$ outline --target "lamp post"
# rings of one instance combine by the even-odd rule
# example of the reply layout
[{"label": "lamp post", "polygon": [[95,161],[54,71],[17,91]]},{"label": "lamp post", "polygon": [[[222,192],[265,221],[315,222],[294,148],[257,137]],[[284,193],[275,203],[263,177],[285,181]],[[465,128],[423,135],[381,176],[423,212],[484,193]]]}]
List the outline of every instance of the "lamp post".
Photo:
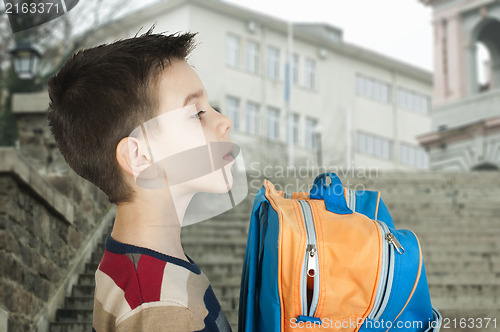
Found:
[{"label": "lamp post", "polygon": [[12,55],[14,67],[14,71],[20,79],[33,79],[37,72],[39,62],[41,57],[41,53],[39,51],[31,42],[28,38],[24,38],[16,44],[16,46],[10,50],[10,54]]},{"label": "lamp post", "polygon": [[[0,114],[0,146],[19,146],[18,135],[16,120],[12,112],[12,98],[14,93],[24,91],[29,91],[36,87],[36,83],[32,81],[36,76],[41,55],[40,51],[34,46],[26,36],[16,43],[15,47],[9,50],[12,57],[13,67],[16,78],[12,79],[7,89],[7,98],[1,107],[5,105],[5,109]],[[32,80],[26,82],[20,82],[19,80]]]}]

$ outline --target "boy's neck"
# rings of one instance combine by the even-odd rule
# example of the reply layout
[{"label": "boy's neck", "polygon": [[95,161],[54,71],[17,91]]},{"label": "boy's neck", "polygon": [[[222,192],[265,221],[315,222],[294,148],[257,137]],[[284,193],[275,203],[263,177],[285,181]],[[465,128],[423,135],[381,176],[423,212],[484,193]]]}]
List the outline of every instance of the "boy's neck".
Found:
[{"label": "boy's neck", "polygon": [[181,243],[180,237],[181,227],[173,204],[163,201],[157,197],[135,197],[133,202],[129,203],[118,204],[116,216],[111,236],[117,241],[154,250],[161,253],[188,261],[184,253]]}]

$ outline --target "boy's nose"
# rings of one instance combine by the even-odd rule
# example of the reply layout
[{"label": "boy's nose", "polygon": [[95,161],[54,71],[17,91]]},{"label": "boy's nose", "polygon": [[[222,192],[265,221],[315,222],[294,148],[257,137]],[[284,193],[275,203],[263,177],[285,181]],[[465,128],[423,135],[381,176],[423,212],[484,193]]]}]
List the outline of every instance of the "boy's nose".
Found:
[{"label": "boy's nose", "polygon": [[227,133],[228,133],[232,126],[232,120],[228,117],[224,115],[221,113],[217,112],[217,113],[219,117],[218,122],[218,126],[217,131],[223,136]]}]

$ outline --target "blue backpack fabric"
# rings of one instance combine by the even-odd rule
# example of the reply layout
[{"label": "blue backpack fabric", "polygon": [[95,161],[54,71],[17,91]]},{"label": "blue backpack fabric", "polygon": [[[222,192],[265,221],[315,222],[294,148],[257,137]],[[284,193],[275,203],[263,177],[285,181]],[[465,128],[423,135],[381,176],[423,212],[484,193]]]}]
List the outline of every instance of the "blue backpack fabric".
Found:
[{"label": "blue backpack fabric", "polygon": [[[248,332],[314,330],[321,327],[345,331],[439,331],[442,319],[438,310],[432,307],[419,241],[413,232],[406,230],[396,230],[391,215],[380,197],[380,193],[375,191],[334,190],[343,185],[335,173],[323,173],[316,178],[310,192],[289,194],[275,190],[271,183],[265,179],[263,187],[257,191],[252,208],[241,283],[238,332]],[[336,326],[326,317],[317,317],[309,306],[310,295],[307,304],[310,311],[305,310],[306,314],[297,313],[293,315],[293,323],[283,321],[285,316],[290,317],[290,312],[285,313],[286,303],[294,293],[288,290],[278,277],[284,271],[279,271],[283,257],[280,257],[280,237],[285,230],[284,215],[290,211],[290,206],[305,206],[309,203],[316,212],[311,214],[311,222],[316,228],[321,227],[321,223],[327,223],[344,218],[359,218],[359,223],[368,222],[376,224],[387,243],[383,243],[385,249],[381,253],[380,273],[371,310],[355,327]],[[327,269],[319,272],[319,284],[326,277]],[[312,297],[312,304],[318,298],[322,294]],[[321,247],[327,245],[318,243],[318,256]],[[331,264],[344,264],[342,259]],[[331,183],[327,184],[326,178],[331,178]],[[302,311],[306,304],[302,299]],[[282,251],[281,255],[287,255],[287,251]],[[306,215],[302,209],[305,223]],[[318,215],[327,216],[319,219]],[[313,293],[317,292],[315,284]],[[335,276],[328,276],[334,280]]]}]

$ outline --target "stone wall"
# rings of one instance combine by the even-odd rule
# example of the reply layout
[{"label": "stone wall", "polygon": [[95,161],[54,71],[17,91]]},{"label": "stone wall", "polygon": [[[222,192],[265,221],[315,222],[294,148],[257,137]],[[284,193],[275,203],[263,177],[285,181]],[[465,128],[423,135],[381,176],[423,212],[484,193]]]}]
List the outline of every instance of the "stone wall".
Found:
[{"label": "stone wall", "polygon": [[[98,228],[102,228],[103,218],[111,207],[106,195],[91,184],[68,171],[66,175],[44,178],[13,148],[0,148],[0,262],[0,308],[4,308],[8,317],[8,331],[46,331],[56,309],[61,303],[70,287],[75,270],[82,258],[82,248],[86,247]],[[107,218],[105,222],[109,223],[113,218]]]},{"label": "stone wall", "polygon": [[49,102],[47,91],[37,93],[18,93],[13,96],[12,112],[15,115],[18,129],[19,149],[25,160],[42,175],[47,176],[57,176],[70,174],[71,172],[62,155],[58,149],[49,129],[47,118],[47,109]]}]

